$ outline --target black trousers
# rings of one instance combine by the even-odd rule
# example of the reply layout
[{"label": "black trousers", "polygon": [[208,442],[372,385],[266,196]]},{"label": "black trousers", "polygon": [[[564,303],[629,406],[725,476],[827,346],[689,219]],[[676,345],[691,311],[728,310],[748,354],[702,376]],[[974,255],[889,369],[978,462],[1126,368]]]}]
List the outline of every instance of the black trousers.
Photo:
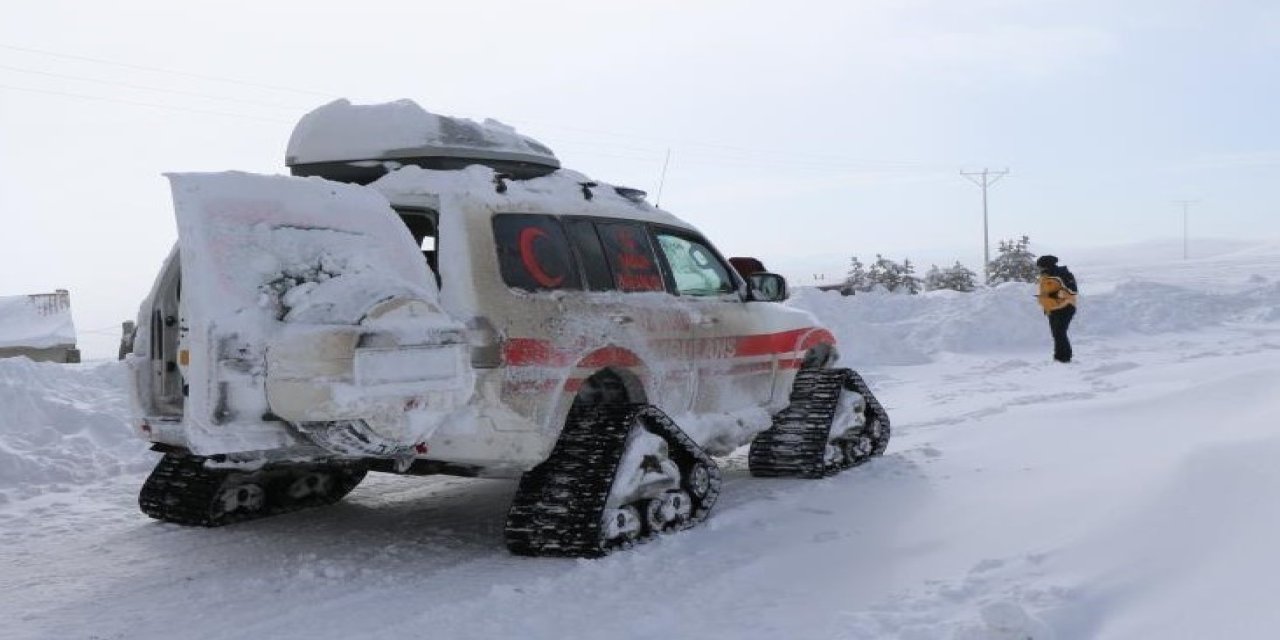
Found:
[{"label": "black trousers", "polygon": [[1072,348],[1067,334],[1068,328],[1077,310],[1074,305],[1069,305],[1063,308],[1048,313],[1049,322],[1054,342],[1054,359],[1061,362],[1069,362],[1072,358]]}]

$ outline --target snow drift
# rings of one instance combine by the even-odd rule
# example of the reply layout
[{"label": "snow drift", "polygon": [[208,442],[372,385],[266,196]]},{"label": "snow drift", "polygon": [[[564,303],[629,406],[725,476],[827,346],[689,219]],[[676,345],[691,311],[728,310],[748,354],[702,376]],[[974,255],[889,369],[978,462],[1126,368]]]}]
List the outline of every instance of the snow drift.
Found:
[{"label": "snow drift", "polygon": [[129,407],[125,389],[126,371],[119,363],[96,365],[69,365],[33,362],[25,358],[0,359],[0,445],[0,502],[9,494],[20,496],[39,490],[37,486],[60,483],[86,483],[128,471],[146,471],[156,458],[148,452],[145,443],[135,437],[129,425]]},{"label": "snow drift", "polygon": [[[0,453],[0,492],[23,486],[28,493],[40,484],[86,482],[128,471],[145,469],[155,460],[130,430],[124,368],[113,363],[94,367],[31,363],[24,359],[0,360]],[[914,296],[873,293],[848,296],[801,288],[790,303],[810,311],[833,330],[840,342],[845,364],[857,368],[926,364],[946,353],[981,354],[1043,349],[1047,355],[1049,337],[1045,320],[1033,300],[1034,286],[1014,283],[970,293],[939,291]],[[1211,293],[1174,285],[1128,281],[1095,296],[1085,292],[1072,334],[1081,342],[1100,337],[1192,331],[1233,322],[1280,322],[1280,283],[1267,284],[1236,293]]]},{"label": "snow drift", "polygon": [[[1049,347],[1049,333],[1046,321],[1034,299],[1034,284],[1008,283],[969,293],[937,291],[914,295],[871,292],[848,297],[815,289],[800,289],[789,304],[811,311],[830,327],[839,341],[846,366],[926,364],[942,353],[997,353]],[[1192,331],[1231,322],[1269,322],[1280,319],[1280,283],[1265,284],[1234,293],[1208,292],[1171,284],[1129,280],[1094,294],[1082,290],[1078,313],[1071,328],[1072,338],[1083,338]]]}]

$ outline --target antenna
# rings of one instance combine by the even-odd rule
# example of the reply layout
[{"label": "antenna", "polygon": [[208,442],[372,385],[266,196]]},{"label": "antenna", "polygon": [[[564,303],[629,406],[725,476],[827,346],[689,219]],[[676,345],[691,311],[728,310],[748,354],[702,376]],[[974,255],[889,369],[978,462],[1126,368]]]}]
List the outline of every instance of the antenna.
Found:
[{"label": "antenna", "polygon": [[660,177],[660,181],[658,187],[655,199],[655,207],[660,207],[660,201],[671,154],[671,149],[667,148],[665,157]]}]

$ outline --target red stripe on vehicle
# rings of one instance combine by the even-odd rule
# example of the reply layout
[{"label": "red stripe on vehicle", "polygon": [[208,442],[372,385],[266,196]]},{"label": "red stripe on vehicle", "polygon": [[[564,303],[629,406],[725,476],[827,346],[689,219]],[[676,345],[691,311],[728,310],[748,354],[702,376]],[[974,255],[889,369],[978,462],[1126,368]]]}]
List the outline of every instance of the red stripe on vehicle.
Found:
[{"label": "red stripe on vehicle", "polygon": [[[702,361],[786,354],[807,350],[821,343],[835,344],[834,336],[825,329],[806,328],[768,334],[654,341],[653,350],[668,359],[691,359]],[[597,368],[607,366],[635,367],[644,365],[642,361],[633,351],[617,346],[607,346],[581,356],[579,351],[557,345],[551,341],[531,338],[511,338],[504,345],[505,362],[510,366],[536,366]],[[712,349],[715,344],[732,345],[727,349]]]},{"label": "red stripe on vehicle", "polygon": [[802,340],[797,350],[806,351],[820,344],[836,345],[836,341],[833,335],[829,330],[822,328],[816,328],[810,332]]},{"label": "red stripe on vehicle", "polygon": [[727,372],[730,375],[749,373],[755,372],[760,373],[771,371],[773,367],[773,361],[737,364],[731,366]]},{"label": "red stripe on vehicle", "polygon": [[797,342],[806,334],[810,332],[812,328],[805,328],[770,334],[740,336],[736,338],[736,357],[745,357],[761,355],[771,355],[795,351]]},{"label": "red stripe on vehicle", "polygon": [[572,356],[566,352],[556,348],[554,344],[549,341],[529,338],[513,338],[507,340],[504,345],[504,358],[507,365],[512,366],[566,366],[571,363],[566,361]]},{"label": "red stripe on vehicle", "polygon": [[609,346],[595,351],[584,358],[577,366],[585,368],[596,368],[606,366],[614,366],[635,367],[643,364],[639,357],[629,350],[614,346]]}]

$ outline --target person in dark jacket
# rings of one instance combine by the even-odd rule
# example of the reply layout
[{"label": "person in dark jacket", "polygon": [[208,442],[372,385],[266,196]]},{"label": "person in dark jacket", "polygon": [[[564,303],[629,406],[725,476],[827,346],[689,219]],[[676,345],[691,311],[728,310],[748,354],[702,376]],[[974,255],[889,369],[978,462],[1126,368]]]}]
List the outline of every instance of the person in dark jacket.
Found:
[{"label": "person in dark jacket", "polygon": [[1057,257],[1050,255],[1042,255],[1035,261],[1040,271],[1038,300],[1048,318],[1054,342],[1054,359],[1059,362],[1070,362],[1072,358],[1072,348],[1067,335],[1068,328],[1075,314],[1078,289],[1074,275],[1064,266],[1059,266]]}]

